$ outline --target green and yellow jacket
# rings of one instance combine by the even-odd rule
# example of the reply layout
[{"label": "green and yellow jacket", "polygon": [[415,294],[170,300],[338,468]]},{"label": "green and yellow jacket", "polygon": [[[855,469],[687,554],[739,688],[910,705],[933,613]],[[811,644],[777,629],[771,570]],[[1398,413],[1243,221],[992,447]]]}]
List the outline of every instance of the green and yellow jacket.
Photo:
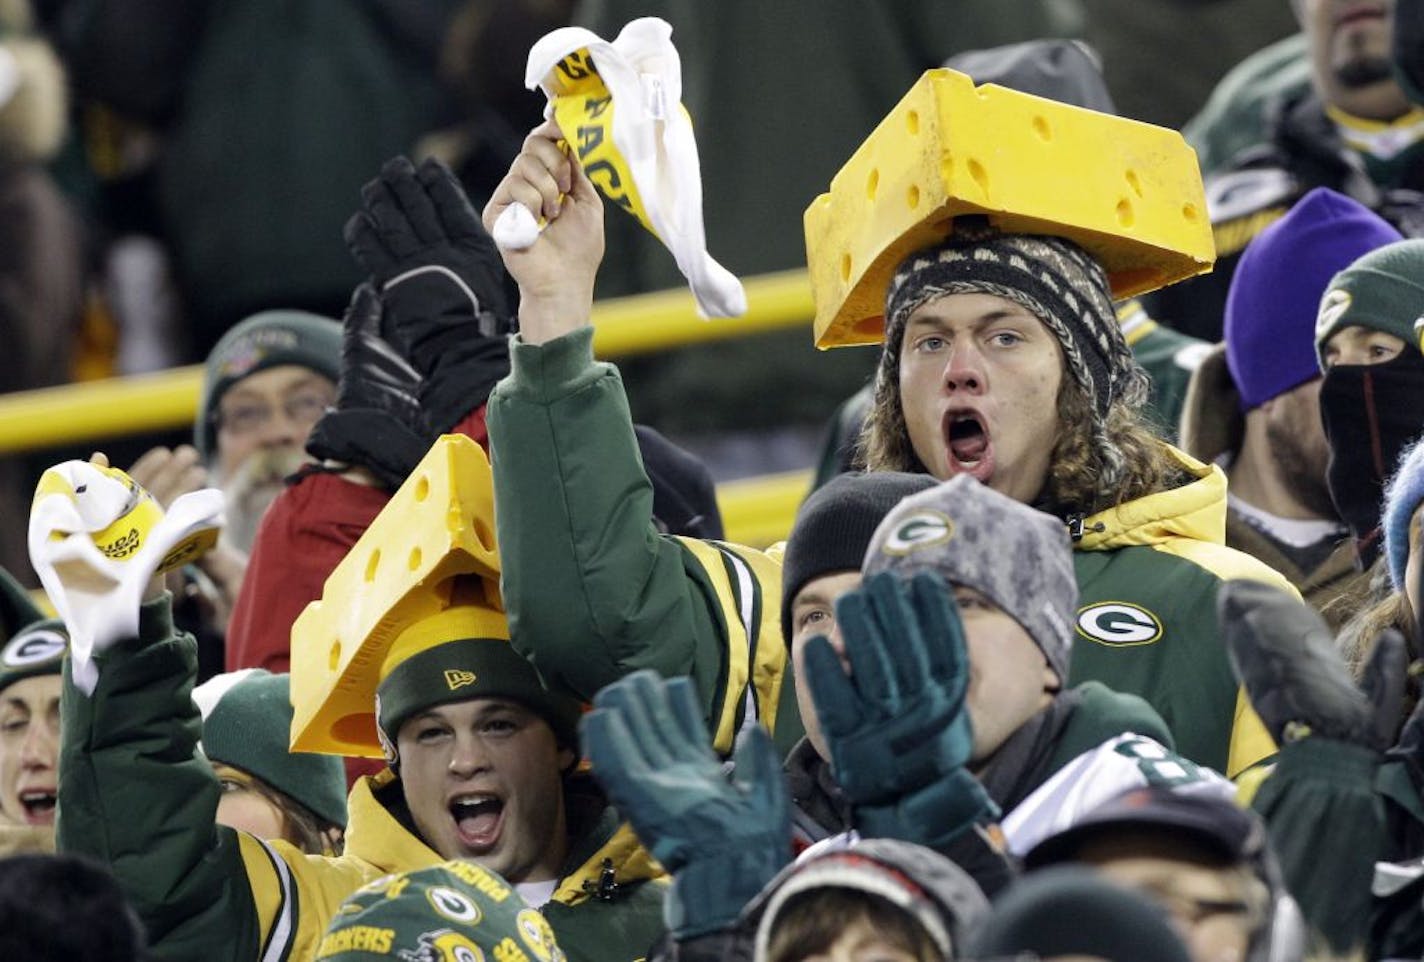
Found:
[{"label": "green and yellow jacket", "polygon": [[[388,770],[358,782],[350,794],[344,853],[338,857],[306,854],[284,841],[265,841],[214,823],[220,785],[198,747],[202,721],[190,697],[198,658],[192,637],[174,631],[167,599],[143,607],[138,638],[118,645],[100,658],[100,679],[92,698],[75,688],[66,670],[62,717],[59,850],[89,856],[109,866],[145,924],[155,960],[204,960],[208,962],[278,962],[313,958],[323,932],[344,899],[366,883],[382,876],[438,864],[443,859],[416,834],[395,775]],[[575,833],[567,872],[543,910],[571,961],[628,962],[642,957],[662,930],[662,891],[650,859],[611,809],[601,805],[581,833]]]},{"label": "green and yellow jacket", "polygon": [[1265,582],[1299,596],[1285,578],[1259,561],[1225,545],[1226,479],[1220,468],[1203,464],[1173,448],[1171,452],[1192,480],[1179,487],[1140,498],[1083,519],[1080,536],[1075,530],[1074,558],[1080,593],[1069,684],[1096,679],[1116,690],[1140,695],[1159,712],[1173,733],[1179,754],[1233,777],[1274,752],[1273,743],[1235,679],[1217,627],[1216,594],[1223,581],[1239,578]]},{"label": "green and yellow jacket", "polygon": [[[511,374],[492,392],[489,413],[503,589],[514,643],[552,681],[584,699],[628,672],[647,667],[669,676],[690,675],[698,686],[719,751],[728,751],[738,728],[754,717],[768,724],[784,754],[802,733],[780,624],[780,550],[761,552],[746,547],[659,535],[651,522],[651,489],[638,457],[627,401],[615,366],[593,361],[589,329],[537,346],[513,342]],[[1227,577],[1255,578],[1292,590],[1277,573],[1224,545],[1225,486],[1221,472],[1180,456],[1193,483],[1087,518],[1076,556],[1083,605],[1070,685],[1095,679],[1118,691],[1140,695],[1164,716],[1183,756],[1233,775],[1271,753],[1273,745],[1238,689],[1215,628],[1215,589]]]}]

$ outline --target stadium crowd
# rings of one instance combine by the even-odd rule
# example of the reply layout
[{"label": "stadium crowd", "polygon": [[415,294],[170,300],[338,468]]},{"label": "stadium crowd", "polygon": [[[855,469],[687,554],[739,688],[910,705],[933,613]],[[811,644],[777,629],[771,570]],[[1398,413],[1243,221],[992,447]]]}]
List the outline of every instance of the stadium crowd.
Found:
[{"label": "stadium crowd", "polygon": [[[1028,958],[1232,962],[1424,960],[1424,1],[1292,0],[1301,33],[1237,65],[1188,128],[1207,160],[1200,194],[1138,197],[1179,211],[1204,197],[1218,258],[1214,273],[1123,297],[1121,250],[1139,244],[1130,219],[1069,230],[1039,209],[980,208],[891,235],[867,282],[877,362],[870,382],[829,417],[818,475],[783,543],[755,547],[728,540],[705,462],[634,416],[618,365],[594,357],[593,310],[601,270],[635,274],[607,177],[553,113],[520,138],[471,63],[562,24],[576,5],[229,3],[56,2],[0,6],[0,171],[24,229],[0,261],[18,369],[56,368],[37,348],[125,314],[127,350],[203,359],[203,384],[191,437],[114,464],[105,452],[23,474],[28,563],[0,571],[0,959],[200,960],[937,962]],[[1059,101],[1034,124],[1121,124],[1094,48],[1054,34],[1053,4],[1002,4],[974,38],[902,69],[897,94],[939,63],[1005,95]],[[72,82],[88,165],[104,174],[106,307],[85,307],[75,214],[58,190],[58,128],[6,149],[19,123],[62,125],[64,84]],[[436,60],[479,100],[440,159],[410,145],[437,125]],[[256,48],[348,81],[277,89],[243,71]],[[495,244],[502,216],[520,204],[541,223],[528,246]],[[805,237],[819,312],[829,303],[821,252],[812,205]],[[875,171],[849,229],[885,232]],[[1093,190],[1075,164],[1109,163],[1106,142],[1042,180]],[[304,124],[350,130],[297,160]],[[854,122],[867,146],[887,128],[880,103]],[[287,231],[292,197],[310,195],[312,217]],[[910,48],[869,28],[869,11],[856,42]],[[737,130],[698,126],[710,154]],[[849,179],[814,174],[833,202]],[[848,150],[815,163],[858,172]],[[183,292],[181,309],[161,295],[170,272]],[[249,169],[223,164],[226,137]]]}]

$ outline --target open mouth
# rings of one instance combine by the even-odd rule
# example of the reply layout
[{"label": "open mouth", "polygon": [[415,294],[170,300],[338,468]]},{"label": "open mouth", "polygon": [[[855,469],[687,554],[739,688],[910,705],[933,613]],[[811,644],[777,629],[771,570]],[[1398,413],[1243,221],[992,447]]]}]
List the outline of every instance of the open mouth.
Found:
[{"label": "open mouth", "polygon": [[502,824],[503,800],[493,795],[471,793],[456,797],[450,804],[449,808],[462,844],[476,854],[482,854],[492,848],[498,840]]},{"label": "open mouth", "polygon": [[1332,25],[1336,28],[1372,20],[1383,20],[1387,14],[1384,6],[1376,3],[1357,3],[1347,7],[1338,14]]},{"label": "open mouth", "polygon": [[983,483],[992,471],[991,439],[980,417],[972,412],[950,413],[946,419],[945,432],[949,456],[949,468],[952,473],[970,473]]},{"label": "open mouth", "polygon": [[31,825],[49,825],[54,823],[57,800],[57,796],[54,790],[46,789],[23,790],[18,797],[25,814],[26,821]]}]

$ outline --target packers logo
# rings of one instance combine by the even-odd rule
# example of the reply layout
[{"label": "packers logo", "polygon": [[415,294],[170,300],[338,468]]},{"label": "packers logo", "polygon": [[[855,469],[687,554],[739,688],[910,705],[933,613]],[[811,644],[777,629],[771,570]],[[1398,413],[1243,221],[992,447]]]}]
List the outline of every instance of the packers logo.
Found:
[{"label": "packers logo", "polygon": [[1078,632],[1093,641],[1112,647],[1126,647],[1150,644],[1160,639],[1163,633],[1162,623],[1153,613],[1139,606],[1125,602],[1104,602],[1086,606],[1079,610],[1077,620]]},{"label": "packers logo", "polygon": [[1424,315],[1414,321],[1412,329],[1419,344],[1421,351],[1424,351]]},{"label": "packers logo", "polygon": [[454,922],[469,926],[478,925],[482,917],[482,912],[470,897],[452,888],[444,886],[433,886],[426,891],[427,899],[438,914]]},{"label": "packers logo", "polygon": [[1332,289],[1327,292],[1322,299],[1318,312],[1315,331],[1318,338],[1331,328],[1349,308],[1352,302],[1352,295],[1348,290],[1340,289]]},{"label": "packers logo", "polygon": [[463,670],[447,669],[444,673],[444,678],[449,690],[453,691],[475,683],[477,675],[473,672]]},{"label": "packers logo", "polygon": [[65,652],[68,642],[64,635],[52,629],[38,629],[17,635],[0,652],[0,666],[11,669],[17,669],[35,665],[61,657]]},{"label": "packers logo", "polygon": [[954,524],[949,517],[939,512],[926,510],[917,512],[899,522],[891,531],[882,549],[885,554],[902,556],[923,548],[946,542],[953,536]]},{"label": "packers logo", "polygon": [[555,940],[554,934],[545,917],[538,911],[531,909],[524,909],[519,912],[516,919],[521,938],[524,943],[538,962],[563,962],[564,957]]},{"label": "packers logo", "polygon": [[416,948],[403,950],[398,955],[403,962],[485,962],[485,954],[478,944],[465,935],[449,929],[421,933]]}]

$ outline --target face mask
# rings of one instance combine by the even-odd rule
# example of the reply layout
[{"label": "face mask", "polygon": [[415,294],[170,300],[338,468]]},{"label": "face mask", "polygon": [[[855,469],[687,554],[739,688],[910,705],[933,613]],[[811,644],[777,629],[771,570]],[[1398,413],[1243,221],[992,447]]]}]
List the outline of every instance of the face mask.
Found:
[{"label": "face mask", "polygon": [[1424,431],[1424,356],[1407,348],[1399,357],[1380,365],[1338,365],[1324,373],[1320,401],[1324,429],[1330,450],[1328,483],[1332,501],[1355,537],[1357,556],[1363,568],[1370,566],[1379,555],[1381,542],[1379,527],[1384,484],[1392,474],[1402,450]]}]

